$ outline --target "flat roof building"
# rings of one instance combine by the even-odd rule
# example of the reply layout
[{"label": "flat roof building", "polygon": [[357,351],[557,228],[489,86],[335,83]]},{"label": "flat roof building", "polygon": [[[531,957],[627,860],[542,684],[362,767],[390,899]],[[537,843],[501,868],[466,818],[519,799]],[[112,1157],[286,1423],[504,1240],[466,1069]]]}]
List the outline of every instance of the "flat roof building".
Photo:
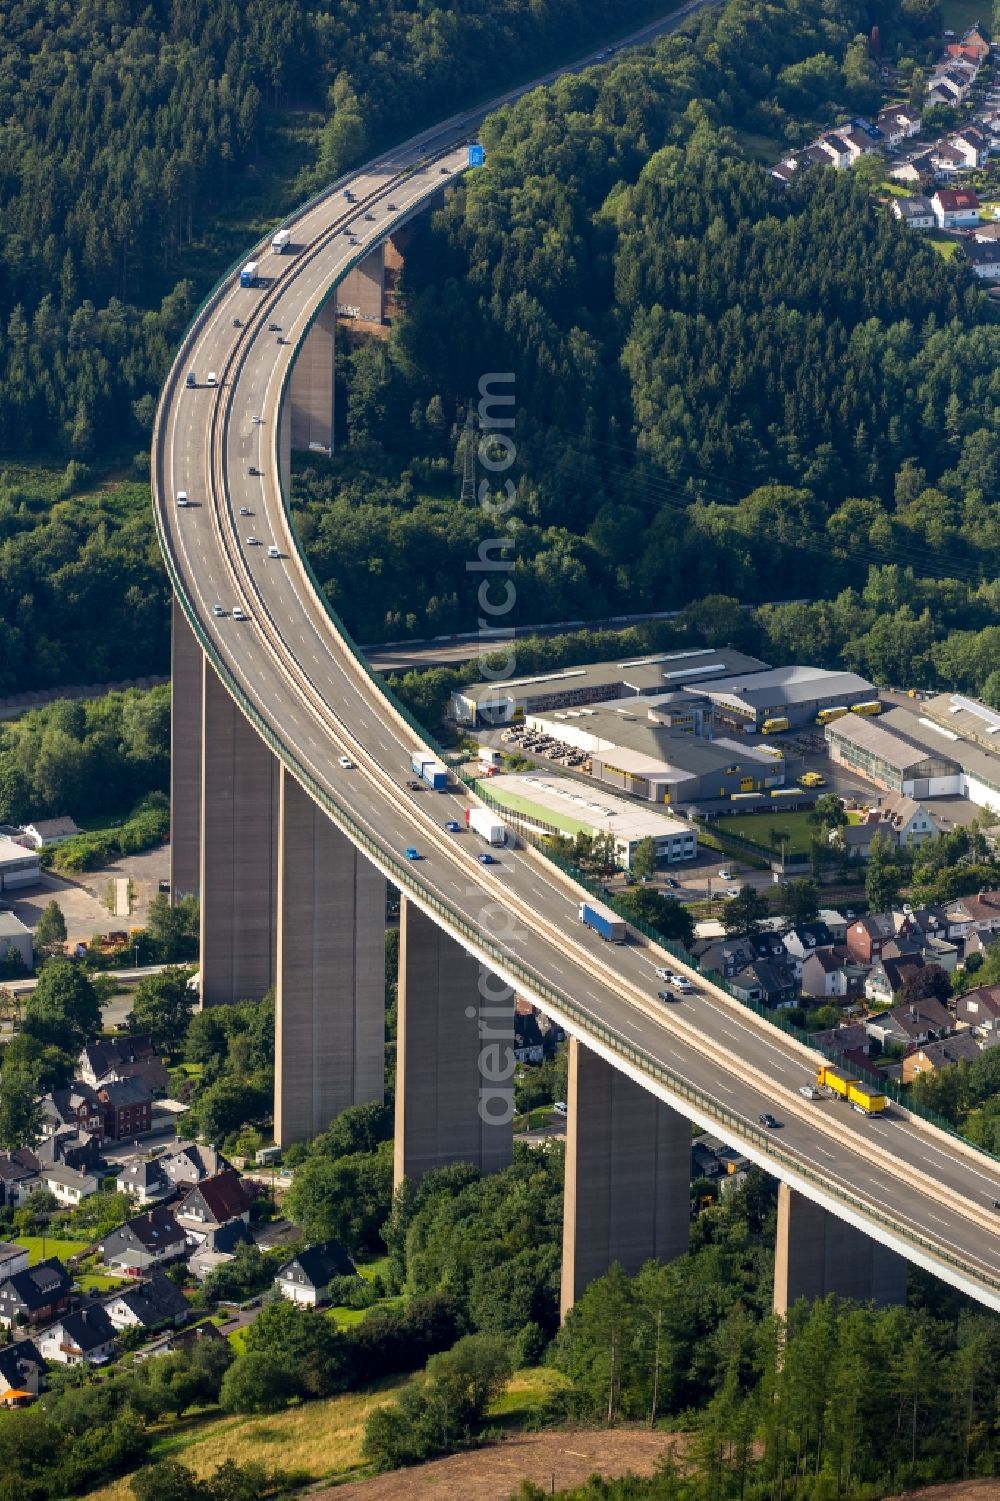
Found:
[{"label": "flat roof building", "polygon": [[27,847],[8,837],[0,835],[0,891],[12,890],[21,887],[37,884],[40,879],[40,860],[37,851]]},{"label": "flat roof building", "polygon": [[697,854],[697,834],[691,825],[638,805],[611,796],[600,788],[588,786],[571,778],[542,773],[503,774],[489,781],[490,795],[526,825],[536,831],[574,835],[581,831],[596,836],[612,835],[617,857],[624,868],[629,869],[635,848],[643,839],[652,838],[656,845],[658,858],[669,863],[692,858]]},{"label": "flat roof building", "polygon": [[527,725],[589,754],[593,779],[651,802],[672,804],[730,797],[734,793],[758,792],[784,785],[785,763],[765,749],[724,738],[713,740],[664,725],[656,719],[657,707],[630,700],[527,716]]},{"label": "flat roof building", "polygon": [[451,699],[451,716],[461,723],[499,725],[533,712],[629,697],[659,694],[739,673],[749,677],[767,665],[738,651],[705,647],[657,654],[619,662],[614,661],[560,669],[515,679],[478,682],[456,690]]},{"label": "flat roof building", "polygon": [[878,697],[875,686],[852,672],[832,671],[804,666],[786,666],[748,675],[744,673],[708,682],[701,691],[715,704],[716,717],[747,733],[758,731],[769,718],[787,718],[790,728],[814,722],[820,710],[870,701]]},{"label": "flat roof building", "polygon": [[19,956],[26,970],[30,972],[33,968],[33,938],[31,930],[12,912],[0,911],[0,959],[5,959],[10,951],[14,950]]},{"label": "flat roof building", "polygon": [[907,725],[905,735],[893,721],[900,711],[894,711],[878,720],[847,714],[826,725],[825,735],[831,758],[837,764],[850,768],[882,788],[917,799],[935,796],[955,795],[961,792],[961,766],[949,753],[945,742],[930,748],[911,736]]}]

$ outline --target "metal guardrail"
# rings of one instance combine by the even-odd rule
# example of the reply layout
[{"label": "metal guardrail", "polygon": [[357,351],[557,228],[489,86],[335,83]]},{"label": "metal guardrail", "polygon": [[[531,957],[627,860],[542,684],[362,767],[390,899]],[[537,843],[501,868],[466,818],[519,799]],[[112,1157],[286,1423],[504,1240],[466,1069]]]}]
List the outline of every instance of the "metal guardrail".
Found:
[{"label": "metal guardrail", "polygon": [[[970,1272],[968,1263],[837,1185],[775,1145],[772,1138],[674,1072],[643,1049],[631,1043],[567,995],[555,991],[515,955],[504,950],[482,930],[417,880],[413,869],[370,836],[344,807],[335,802],[251,703],[223,661],[189,601],[165,531],[161,505],[153,503],[157,532],[174,593],[199,644],[222,682],[268,747],[355,845],[366,852],[396,886],[442,919],[445,927],[497,969],[508,974],[543,1006],[566,1016],[582,1035],[589,1035],[679,1099],[687,1100],[734,1136],[755,1146],[764,1156],[804,1180],[813,1182],[823,1194],[837,1199],[870,1222],[878,1223],[934,1260],[951,1265],[1000,1292],[1000,1279],[981,1271]],[[363,669],[377,691],[412,729],[418,743],[443,754],[442,750],[374,673],[321,589],[292,522],[288,497],[279,471],[279,494],[298,558],[341,641]],[[223,275],[203,301],[188,328],[166,382],[155,424],[153,482],[155,494],[163,501],[160,475],[162,440],[161,419],[176,386],[187,349],[203,315],[227,285],[244,255]],[[288,228],[352,177],[348,175],[317,195],[284,222]],[[317,305],[309,325],[346,273],[372,249],[368,246],[350,261]],[[634,924],[689,965],[685,953],[643,924]],[[407,217],[440,191],[443,184],[437,183],[405,210]],[[561,861],[553,859],[587,891],[593,884]],[[468,778],[463,778],[487,804],[495,801]],[[278,402],[278,426],[288,390],[287,379]]]}]

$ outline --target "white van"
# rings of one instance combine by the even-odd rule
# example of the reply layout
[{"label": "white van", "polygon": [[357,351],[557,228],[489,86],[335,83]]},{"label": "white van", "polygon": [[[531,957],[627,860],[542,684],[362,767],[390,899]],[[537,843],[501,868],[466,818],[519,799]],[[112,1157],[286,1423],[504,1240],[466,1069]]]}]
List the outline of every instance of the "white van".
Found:
[{"label": "white van", "polygon": [[217,386],[217,377],[216,372],[210,370],[206,378],[206,385],[212,387]]},{"label": "white van", "polygon": [[190,502],[186,491],[180,489],[176,494],[175,498],[177,507],[182,508],[189,506]]}]

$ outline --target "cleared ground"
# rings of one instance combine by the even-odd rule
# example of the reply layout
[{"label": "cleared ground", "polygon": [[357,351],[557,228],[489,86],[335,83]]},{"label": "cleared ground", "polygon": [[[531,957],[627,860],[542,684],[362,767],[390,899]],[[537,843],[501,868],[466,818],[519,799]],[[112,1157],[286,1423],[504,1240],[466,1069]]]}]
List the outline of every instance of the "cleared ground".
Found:
[{"label": "cleared ground", "polygon": [[313,1493],[313,1501],[440,1501],[507,1501],[522,1479],[531,1479],[546,1491],[563,1489],[583,1483],[595,1470],[610,1479],[630,1472],[645,1476],[653,1475],[661,1457],[673,1443],[679,1450],[687,1438],[636,1428],[623,1428],[614,1430],[560,1430],[532,1435],[519,1434],[488,1448],[435,1461],[422,1466]]}]

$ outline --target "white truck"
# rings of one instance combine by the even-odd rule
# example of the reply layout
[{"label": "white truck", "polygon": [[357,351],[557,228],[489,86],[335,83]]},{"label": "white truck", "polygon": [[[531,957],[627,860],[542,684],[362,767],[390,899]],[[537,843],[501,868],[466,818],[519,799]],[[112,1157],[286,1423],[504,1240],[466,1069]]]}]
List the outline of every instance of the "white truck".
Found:
[{"label": "white truck", "polygon": [[488,844],[495,847],[506,844],[507,832],[505,824],[486,808],[474,807],[466,809],[466,825],[475,832]]},{"label": "white truck", "polygon": [[282,229],[273,236],[271,243],[271,249],[274,254],[282,254],[290,244],[291,238],[290,230]]}]

